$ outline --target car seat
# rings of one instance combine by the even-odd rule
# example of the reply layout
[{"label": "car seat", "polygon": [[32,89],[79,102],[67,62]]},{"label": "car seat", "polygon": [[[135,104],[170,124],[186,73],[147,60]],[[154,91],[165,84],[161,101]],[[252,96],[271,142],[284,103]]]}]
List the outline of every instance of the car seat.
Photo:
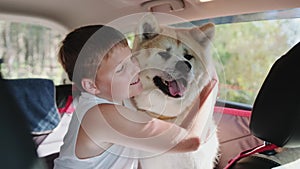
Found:
[{"label": "car seat", "polygon": [[275,151],[276,148],[281,147],[291,149],[299,149],[300,145],[300,81],[299,77],[300,73],[299,62],[300,64],[300,43],[298,43],[290,50],[276,61],[269,72],[260,90],[253,106],[250,123],[250,129],[253,135],[265,141],[265,144],[243,152],[238,155],[229,162],[225,169],[268,169],[282,165],[280,162],[272,160],[272,158],[269,158],[279,153]]},{"label": "car seat", "polygon": [[[3,155],[7,154],[6,162],[11,163],[12,161],[16,161],[16,158],[9,156],[10,155],[21,153],[19,161],[26,163],[30,163],[29,156],[38,161],[43,161],[44,167],[49,169],[53,168],[53,160],[58,156],[59,148],[63,141],[63,137],[68,123],[71,116],[69,111],[73,111],[72,102],[69,97],[72,93],[72,85],[66,85],[54,86],[53,81],[49,79],[33,78],[27,78],[23,79],[1,79],[1,91],[1,106],[8,106],[7,108],[13,109],[11,111],[1,110],[3,117],[12,118],[1,123],[2,134],[10,136],[6,139]],[[17,128],[26,128],[19,131],[15,131]],[[17,166],[25,166],[20,168],[27,168],[30,166],[22,165]],[[21,132],[24,138],[18,138]],[[22,149],[23,145],[27,147],[26,151]],[[26,135],[29,135],[29,141],[23,140],[24,139],[28,139]],[[15,146],[10,146],[14,143],[19,145]],[[8,93],[3,95],[2,90]],[[7,94],[9,99],[5,99]],[[29,144],[33,144],[33,149]],[[3,167],[6,168],[15,168],[13,167]],[[61,116],[65,114],[69,114],[62,117]],[[15,132],[7,132],[12,130]],[[1,168],[3,168],[0,163]]]},{"label": "car seat", "polygon": [[32,139],[30,132],[30,128],[24,115],[24,114],[9,90],[6,83],[0,77],[0,101],[1,99],[0,106],[1,113],[0,124],[0,132],[1,136],[0,145],[1,152],[0,159],[0,168],[11,169],[45,169],[46,167],[43,161],[39,159],[35,150],[35,145]]}]

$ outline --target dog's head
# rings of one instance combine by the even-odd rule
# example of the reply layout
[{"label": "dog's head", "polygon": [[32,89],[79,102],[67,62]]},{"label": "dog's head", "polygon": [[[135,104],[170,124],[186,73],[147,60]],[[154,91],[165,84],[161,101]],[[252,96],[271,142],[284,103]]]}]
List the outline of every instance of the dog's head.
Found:
[{"label": "dog's head", "polygon": [[214,25],[210,23],[202,26],[188,29],[181,29],[164,26],[160,26],[153,15],[150,14],[143,17],[138,26],[133,49],[138,60],[142,71],[141,76],[142,82],[145,89],[150,89],[157,88],[166,95],[172,98],[184,98],[190,89],[191,84],[197,87],[202,88],[209,80],[209,74],[208,65],[211,65],[210,61],[209,44],[214,35]]},{"label": "dog's head", "polygon": [[147,15],[143,17],[139,23],[134,42],[133,53],[137,58],[141,68],[140,78],[144,88],[143,92],[139,95],[133,98],[136,104],[136,107],[154,113],[153,116],[166,119],[178,117],[181,113],[183,116],[190,107],[195,99],[199,95],[203,88],[210,80],[214,67],[211,61],[210,48],[210,41],[214,35],[214,25],[210,23],[199,27],[195,27],[187,29],[164,26],[159,25],[157,19],[152,15]]}]

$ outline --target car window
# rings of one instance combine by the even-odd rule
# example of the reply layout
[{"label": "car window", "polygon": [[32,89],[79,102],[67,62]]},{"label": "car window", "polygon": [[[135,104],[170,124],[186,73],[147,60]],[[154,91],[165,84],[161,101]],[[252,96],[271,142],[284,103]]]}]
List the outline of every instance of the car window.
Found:
[{"label": "car window", "polygon": [[218,71],[220,83],[220,94],[219,98],[225,100],[253,105],[255,99],[261,86],[269,71],[272,65],[278,58],[284,54],[293,46],[300,41],[300,8],[284,10],[231,16],[195,21],[188,23],[180,23],[173,26],[183,26],[200,25],[204,23],[211,22],[216,23],[216,30],[215,37],[213,41],[213,55]]},{"label": "car window", "polygon": [[57,58],[57,54],[59,43],[63,37],[62,33],[53,29],[39,25],[36,25],[28,23],[12,22],[0,20],[0,36],[2,40],[0,42],[0,59],[3,63],[1,65],[1,74],[4,79],[29,78],[43,78],[52,79],[56,85],[64,83],[65,79],[67,79],[62,68],[59,64]]},{"label": "car window", "polygon": [[219,76],[223,79],[220,79],[221,83],[220,90],[226,99],[227,100],[243,103],[253,104],[259,90],[272,65],[278,58],[284,54],[293,46],[300,41],[300,18],[296,19],[289,19],[260,21],[253,21],[249,22],[219,25],[216,28],[217,35],[214,42],[214,46],[216,49],[214,54],[216,58],[218,57],[223,66],[223,72],[218,72],[226,74],[224,76]]}]

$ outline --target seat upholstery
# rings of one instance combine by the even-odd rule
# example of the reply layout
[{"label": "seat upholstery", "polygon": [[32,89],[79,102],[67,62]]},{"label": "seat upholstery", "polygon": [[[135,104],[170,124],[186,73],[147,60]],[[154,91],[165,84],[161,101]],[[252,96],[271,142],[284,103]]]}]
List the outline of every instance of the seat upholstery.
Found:
[{"label": "seat upholstery", "polygon": [[[9,79],[1,80],[1,85],[5,87],[1,90],[1,107],[5,105],[12,109],[11,112],[2,112],[6,115],[9,116],[9,124],[3,122],[3,130],[5,125],[7,129],[2,131],[6,132],[2,135],[9,135],[6,145],[5,154],[1,155],[10,154],[17,157],[15,158],[8,155],[6,160],[12,167],[3,167],[6,168],[15,168],[12,166],[16,165],[20,168],[45,168],[49,169],[53,168],[53,161],[58,155],[58,153],[51,154],[42,158],[37,154],[37,150],[53,132],[57,127],[61,119],[57,108],[56,101],[59,101],[60,105],[58,106],[63,106],[64,98],[66,98],[64,92],[70,93],[71,85],[59,87],[57,91],[52,80],[48,79],[32,78],[28,78],[24,79]],[[8,96],[2,95],[2,90],[7,92],[10,96],[6,100],[2,100]],[[57,144],[55,139],[52,144],[48,146],[53,151],[53,145]],[[12,162],[14,161],[21,161],[20,166]],[[62,142],[62,138],[56,138],[61,142]],[[20,133],[22,133],[23,138],[20,138]],[[9,164],[5,163],[5,166],[9,166]],[[18,145],[14,146],[13,147],[13,143]],[[14,130],[18,129],[18,131]]]},{"label": "seat upholstery", "polygon": [[250,129],[255,136],[261,139],[272,143],[278,146],[293,147],[300,147],[300,97],[300,60],[300,42],[288,52],[285,55],[278,59],[272,67],[261,88],[254,104],[250,124]]},{"label": "seat upholstery", "polygon": [[49,133],[59,124],[60,118],[55,101],[55,87],[53,81],[48,79],[32,78],[28,78],[24,79],[6,79],[2,81],[7,87],[10,92],[15,99],[16,104],[18,105],[27,120],[32,134],[44,134]]},{"label": "seat upholstery", "polygon": [[[284,163],[273,161],[282,155],[290,160],[299,158],[300,144],[300,101],[299,97],[300,93],[300,78],[299,80],[300,70],[299,66],[300,60],[300,42],[276,61],[269,72],[260,90],[253,106],[250,122],[250,130],[253,135],[267,142],[266,146],[274,144],[274,146],[289,148],[285,151],[277,153],[274,150],[272,155],[262,154],[257,153],[240,159],[232,164],[233,165],[227,168],[234,169],[250,169],[254,168],[267,169],[278,166],[283,165]],[[292,154],[293,150],[296,154]]]},{"label": "seat upholstery", "polygon": [[0,109],[2,115],[0,119],[0,135],[1,133],[0,148],[1,152],[0,157],[1,168],[10,169],[44,169],[45,167],[42,161],[38,159],[37,154],[35,150],[35,146],[31,138],[29,126],[25,117],[16,101],[12,96],[3,80],[1,78],[0,83],[0,101]]}]

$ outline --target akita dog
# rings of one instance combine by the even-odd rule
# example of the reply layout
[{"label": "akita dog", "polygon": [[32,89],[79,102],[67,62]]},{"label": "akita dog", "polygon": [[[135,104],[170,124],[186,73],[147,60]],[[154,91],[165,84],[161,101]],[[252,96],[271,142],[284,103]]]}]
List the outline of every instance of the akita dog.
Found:
[{"label": "akita dog", "polygon": [[[132,99],[136,107],[141,110],[144,110],[154,117],[164,120],[172,121],[177,124],[181,124],[192,106],[193,101],[198,97],[202,90],[209,82],[215,72],[215,68],[210,53],[211,40],[214,35],[214,24],[210,23],[202,26],[187,29],[181,28],[174,28],[166,26],[161,26],[153,15],[149,14],[142,18],[138,25],[133,47],[133,51],[140,65],[141,69],[140,78],[144,88],[143,92]],[[186,153],[178,153],[174,154],[168,153],[162,154],[152,157],[141,159],[142,169],[212,169],[216,160],[218,149],[218,141],[216,131],[216,126],[213,119],[212,110],[205,113],[199,115],[201,120],[196,122],[199,128],[199,134],[201,134],[201,140],[205,141],[196,152]]]}]

